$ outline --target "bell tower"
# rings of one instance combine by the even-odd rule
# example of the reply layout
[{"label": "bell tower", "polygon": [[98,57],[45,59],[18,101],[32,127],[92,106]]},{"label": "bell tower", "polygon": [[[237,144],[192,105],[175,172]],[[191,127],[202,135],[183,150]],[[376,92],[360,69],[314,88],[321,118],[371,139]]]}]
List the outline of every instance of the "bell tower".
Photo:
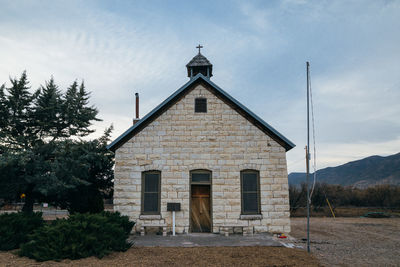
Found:
[{"label": "bell tower", "polygon": [[206,57],[202,55],[200,51],[200,49],[204,47],[199,44],[196,48],[199,50],[197,55],[186,65],[188,73],[188,77],[191,79],[199,73],[209,78],[212,77],[212,65]]}]

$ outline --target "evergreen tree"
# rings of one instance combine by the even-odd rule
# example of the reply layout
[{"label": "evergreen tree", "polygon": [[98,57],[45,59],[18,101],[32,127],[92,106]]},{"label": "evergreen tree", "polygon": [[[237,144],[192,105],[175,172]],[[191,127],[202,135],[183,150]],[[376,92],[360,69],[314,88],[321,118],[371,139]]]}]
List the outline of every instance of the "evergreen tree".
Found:
[{"label": "evergreen tree", "polygon": [[[89,95],[83,83],[79,84],[75,81],[64,94],[59,89],[52,78],[32,94],[24,71],[19,79],[10,79],[11,85],[8,89],[3,84],[0,89],[0,198],[14,199],[24,192],[25,196],[25,204],[23,208],[24,212],[32,212],[34,200],[52,201],[58,204],[69,208],[76,202],[75,198],[83,194],[82,190],[101,199],[111,188],[113,156],[105,147],[111,131],[111,126],[103,137],[90,141],[85,141],[78,139],[94,132],[90,127],[93,121],[97,121],[97,109],[89,105]],[[81,203],[88,206],[91,210],[91,204]]]},{"label": "evergreen tree", "polygon": [[23,72],[20,79],[10,79],[12,85],[10,88],[6,88],[7,96],[4,92],[4,85],[0,96],[2,99],[0,100],[2,113],[2,118],[0,132],[0,137],[2,148],[3,150],[16,149],[26,149],[32,146],[34,139],[31,126],[32,124],[32,101],[37,97],[38,92],[31,94],[29,91],[30,87],[27,78],[26,72]]}]

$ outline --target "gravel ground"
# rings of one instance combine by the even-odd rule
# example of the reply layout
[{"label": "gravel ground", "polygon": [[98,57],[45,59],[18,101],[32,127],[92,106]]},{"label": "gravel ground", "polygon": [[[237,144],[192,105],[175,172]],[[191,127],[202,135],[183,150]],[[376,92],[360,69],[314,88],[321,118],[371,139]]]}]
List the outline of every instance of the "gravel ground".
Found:
[{"label": "gravel ground", "polygon": [[171,247],[134,247],[123,253],[113,253],[101,259],[92,257],[73,261],[69,260],[58,262],[51,261],[38,263],[31,259],[19,257],[9,252],[0,252],[0,266],[83,266],[87,267],[92,266],[321,266],[316,258],[302,250],[282,247],[199,247],[193,248]]},{"label": "gravel ground", "polygon": [[9,252],[0,252],[0,266],[190,266],[194,265],[201,266],[317,266],[321,264],[328,266],[400,266],[400,218],[381,219],[367,218],[311,218],[311,229],[310,234],[312,255],[308,255],[305,251],[305,242],[300,239],[306,238],[306,218],[291,218],[292,227],[291,238],[278,240],[290,246],[292,244],[303,249],[294,249],[282,247],[200,247],[188,248],[166,247],[134,247],[123,253],[113,253],[100,260],[93,257],[74,261],[66,260],[59,262],[49,262],[39,263],[27,258],[21,258]]},{"label": "gravel ground", "polygon": [[[326,266],[400,266],[400,218],[323,218],[310,218],[310,227],[311,252]],[[291,225],[292,229],[291,236],[297,239],[284,241],[305,248],[306,244],[300,240],[306,237],[306,218],[291,218]]]}]

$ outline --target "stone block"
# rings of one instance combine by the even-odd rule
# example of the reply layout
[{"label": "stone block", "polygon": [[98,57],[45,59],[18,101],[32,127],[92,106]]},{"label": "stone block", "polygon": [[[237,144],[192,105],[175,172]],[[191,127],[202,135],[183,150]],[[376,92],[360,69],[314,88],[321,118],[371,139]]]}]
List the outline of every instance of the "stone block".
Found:
[{"label": "stone block", "polygon": [[182,199],[188,199],[189,197],[189,193],[188,191],[186,192],[178,192],[177,194],[177,198]]},{"label": "stone block", "polygon": [[283,232],[284,233],[290,233],[291,231],[291,226],[289,225],[285,226],[284,225]]},{"label": "stone block", "polygon": [[267,226],[252,226],[254,227],[254,231],[255,233],[259,233],[268,232],[269,231],[269,227]]},{"label": "stone block", "polygon": [[226,214],[226,218],[229,219],[236,219],[236,220],[240,217],[240,213],[238,212],[227,212]]},{"label": "stone block", "polygon": [[171,200],[176,200],[177,196],[177,192],[175,191],[171,191],[173,192],[168,192],[168,199]]},{"label": "stone block", "polygon": [[272,225],[268,227],[268,231],[272,233],[284,233],[284,226],[274,225]]},{"label": "stone block", "polygon": [[[289,218],[288,205],[288,192],[287,173],[285,149],[201,85],[191,91],[123,145],[116,152],[115,182],[114,187],[115,193],[114,204],[116,210],[121,210],[133,219],[137,220],[140,214],[141,186],[142,171],[156,169],[161,171],[161,186],[162,215],[169,224],[171,220],[171,213],[166,211],[166,203],[170,201],[181,201],[182,212],[177,213],[177,232],[189,230],[189,216],[190,182],[189,175],[191,169],[207,169],[212,171],[212,189],[213,231],[217,231],[216,225],[228,224],[249,223],[238,219],[241,211],[240,182],[240,171],[244,169],[255,169],[260,171],[261,207],[264,218],[259,225],[253,225],[263,232],[268,231],[268,224],[275,220],[273,224],[284,224],[284,220]],[[193,112],[194,99],[200,95],[207,98],[209,107],[208,112],[200,115]],[[282,225],[284,231],[291,230],[287,226]],[[140,227],[140,219],[137,226]]]},{"label": "stone block", "polygon": [[223,206],[214,206],[212,207],[213,213],[217,214],[218,213],[224,213],[225,211],[225,207]]},{"label": "stone block", "polygon": [[264,198],[271,198],[273,196],[273,192],[269,191],[261,190],[261,197]]},{"label": "stone block", "polygon": [[284,203],[285,199],[286,198],[282,198],[283,197],[279,198],[271,198],[270,200],[270,204],[276,205],[280,205]]},{"label": "stone block", "polygon": [[261,220],[249,220],[248,223],[249,226],[261,226]]},{"label": "stone block", "polygon": [[264,212],[268,212],[276,210],[274,209],[274,205],[261,205],[261,210]]},{"label": "stone block", "polygon": [[136,160],[146,160],[147,158],[146,154],[135,154],[133,155]]},{"label": "stone block", "polygon": [[225,213],[221,212],[214,212],[213,215],[213,219],[218,219],[216,220],[221,219],[225,219],[227,217]]},{"label": "stone block", "polygon": [[287,205],[275,205],[274,207],[275,211],[282,212],[287,211],[289,210],[289,206]]},{"label": "stone block", "polygon": [[223,198],[224,193],[222,192],[213,192],[213,198]]},{"label": "stone block", "polygon": [[269,214],[269,218],[274,219],[278,219],[283,218],[285,217],[285,213],[283,212],[272,211],[267,214]]}]

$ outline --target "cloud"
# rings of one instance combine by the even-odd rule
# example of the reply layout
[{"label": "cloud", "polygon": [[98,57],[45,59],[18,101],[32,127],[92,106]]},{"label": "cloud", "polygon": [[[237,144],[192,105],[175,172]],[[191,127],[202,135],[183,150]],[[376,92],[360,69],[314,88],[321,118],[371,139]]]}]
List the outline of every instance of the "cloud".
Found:
[{"label": "cloud", "polygon": [[[349,66],[333,73],[317,74],[312,75],[312,86],[314,97],[314,104],[316,131],[317,150],[319,154],[319,168],[342,164],[348,161],[376,154],[381,155],[386,155],[399,152],[400,124],[400,107],[398,103],[400,96],[400,80],[396,74],[399,70],[399,66],[393,62],[392,54],[387,54],[385,58],[377,59],[371,56],[356,68]],[[302,170],[303,166],[300,159],[304,158],[304,147],[306,143],[306,103],[305,95],[299,100],[293,99],[281,116],[294,124],[284,126],[289,129],[297,129],[298,131],[292,131],[294,142],[299,146],[288,154],[288,166],[290,171]]]},{"label": "cloud", "polygon": [[[350,161],[358,160],[367,157],[374,155],[386,156],[394,154],[399,152],[400,142],[400,135],[395,140],[372,143],[365,142],[356,144],[345,144],[339,143],[323,144],[317,147],[317,169],[321,169],[327,167],[332,167],[344,164]],[[292,172],[305,172],[305,152],[303,148],[303,155],[299,154],[295,156],[289,153],[288,160],[289,173]],[[313,161],[314,154],[311,149],[311,158]]]},{"label": "cloud", "polygon": [[9,76],[19,76],[26,68],[34,90],[53,74],[56,82],[64,89],[76,79],[85,81],[88,90],[92,91],[91,102],[97,106],[104,121],[94,125],[100,135],[105,127],[114,123],[114,139],[131,125],[133,114],[133,94],[139,91],[142,117],[187,81],[185,65],[196,53],[195,47],[200,41],[204,46],[203,52],[214,65],[213,81],[295,143],[297,147],[288,153],[288,171],[302,170],[306,132],[305,77],[305,62],[310,60],[315,109],[317,145],[321,166],[344,163],[350,159],[376,154],[392,153],[398,147],[400,83],[400,49],[399,20],[400,3],[395,1],[333,2],[287,0],[278,2],[219,2],[183,3],[176,5],[162,1],[157,3],[145,1],[125,2],[92,1],[78,2],[40,2],[24,1],[4,3],[0,12],[0,83],[6,82]]},{"label": "cloud", "polygon": [[255,30],[264,32],[266,31],[270,31],[272,30],[272,26],[270,22],[270,18],[269,13],[267,9],[258,8],[255,6],[249,3],[242,3],[241,6],[241,10],[245,18],[244,23],[247,23],[250,27],[255,28]]}]

